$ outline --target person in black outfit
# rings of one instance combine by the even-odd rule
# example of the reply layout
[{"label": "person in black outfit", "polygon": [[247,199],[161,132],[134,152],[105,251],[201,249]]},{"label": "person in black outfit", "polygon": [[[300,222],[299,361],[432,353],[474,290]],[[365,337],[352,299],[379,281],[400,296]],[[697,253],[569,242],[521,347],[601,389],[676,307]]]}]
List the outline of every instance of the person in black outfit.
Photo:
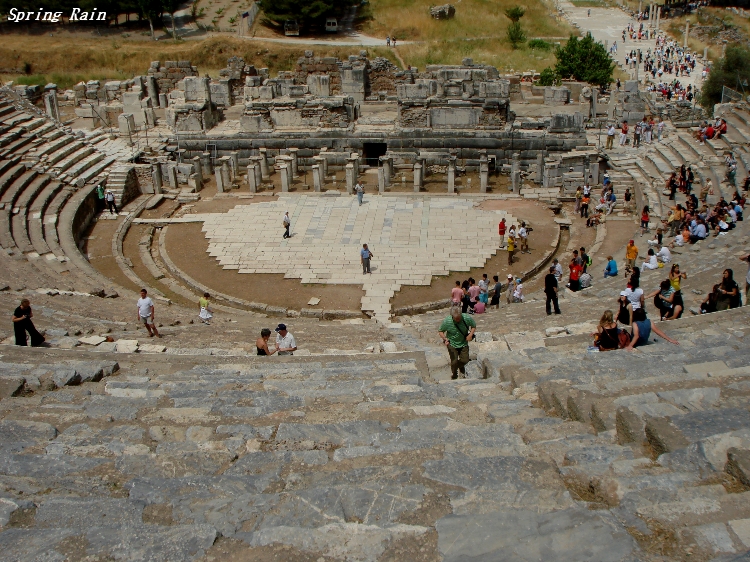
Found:
[{"label": "person in black outfit", "polygon": [[19,346],[27,346],[26,332],[29,332],[32,348],[41,345],[45,340],[44,336],[37,331],[31,319],[34,316],[30,306],[30,301],[27,299],[23,299],[20,304],[15,310],[12,317],[14,328],[16,343]]},{"label": "person in black outfit", "polygon": [[279,350],[275,348],[271,351],[268,346],[268,341],[270,337],[271,333],[270,329],[265,328],[261,330],[261,337],[256,340],[256,348],[258,356],[271,356]]},{"label": "person in black outfit", "polygon": [[549,272],[545,277],[546,310],[548,316],[552,314],[551,308],[551,302],[554,306],[554,310],[555,314],[561,314],[558,302],[558,283],[554,274],[555,270],[555,266],[549,267]]}]

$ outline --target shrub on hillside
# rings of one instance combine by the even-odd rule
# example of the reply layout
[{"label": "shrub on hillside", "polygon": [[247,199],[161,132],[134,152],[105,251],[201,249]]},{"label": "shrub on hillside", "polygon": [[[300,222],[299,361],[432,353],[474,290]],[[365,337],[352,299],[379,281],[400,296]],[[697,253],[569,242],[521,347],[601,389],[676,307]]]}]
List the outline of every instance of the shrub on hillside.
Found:
[{"label": "shrub on hillside", "polygon": [[532,49],[536,49],[541,50],[548,51],[552,48],[552,44],[544,40],[540,39],[533,39],[528,41],[528,47]]},{"label": "shrub on hillside", "polygon": [[742,91],[746,84],[750,82],[750,49],[740,45],[727,45],[724,57],[720,59],[713,65],[701,90],[699,101],[702,107],[711,111],[715,103],[720,103],[722,98],[722,91],[724,86],[736,90]]}]

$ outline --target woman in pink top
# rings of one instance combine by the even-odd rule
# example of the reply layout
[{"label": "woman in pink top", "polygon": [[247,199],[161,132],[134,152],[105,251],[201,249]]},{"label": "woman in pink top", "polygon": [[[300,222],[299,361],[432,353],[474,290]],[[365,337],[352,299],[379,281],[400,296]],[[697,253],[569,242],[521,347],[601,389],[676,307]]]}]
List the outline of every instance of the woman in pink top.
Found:
[{"label": "woman in pink top", "polygon": [[470,313],[473,313],[473,309],[477,301],[480,290],[479,286],[475,284],[475,280],[472,278],[469,279],[470,285],[468,291],[470,298]]},{"label": "woman in pink top", "polygon": [[451,299],[454,304],[460,305],[462,301],[464,293],[461,287],[461,282],[457,280],[455,283],[456,285],[451,291]]}]

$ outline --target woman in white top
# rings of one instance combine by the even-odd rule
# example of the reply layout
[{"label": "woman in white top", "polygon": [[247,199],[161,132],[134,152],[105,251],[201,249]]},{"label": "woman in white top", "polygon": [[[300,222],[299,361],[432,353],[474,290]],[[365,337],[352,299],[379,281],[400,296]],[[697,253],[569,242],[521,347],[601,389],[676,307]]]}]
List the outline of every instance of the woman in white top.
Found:
[{"label": "woman in white top", "polygon": [[513,302],[518,303],[523,302],[524,299],[523,294],[523,287],[521,279],[517,277],[515,288],[513,294]]},{"label": "woman in white top", "polygon": [[648,260],[643,262],[641,268],[641,273],[647,269],[658,269],[658,261],[653,249],[648,249]]}]

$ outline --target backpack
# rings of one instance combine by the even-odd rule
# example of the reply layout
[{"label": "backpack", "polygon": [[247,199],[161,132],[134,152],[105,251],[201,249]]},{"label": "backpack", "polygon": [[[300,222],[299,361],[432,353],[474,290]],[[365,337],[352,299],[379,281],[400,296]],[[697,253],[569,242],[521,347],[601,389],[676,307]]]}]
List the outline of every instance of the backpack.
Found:
[{"label": "backpack", "polygon": [[620,330],[618,334],[619,346],[620,349],[624,349],[630,344],[631,338],[630,334],[625,330]]},{"label": "backpack", "polygon": [[587,255],[587,257],[586,266],[589,267],[592,265],[593,261],[590,255]]}]

